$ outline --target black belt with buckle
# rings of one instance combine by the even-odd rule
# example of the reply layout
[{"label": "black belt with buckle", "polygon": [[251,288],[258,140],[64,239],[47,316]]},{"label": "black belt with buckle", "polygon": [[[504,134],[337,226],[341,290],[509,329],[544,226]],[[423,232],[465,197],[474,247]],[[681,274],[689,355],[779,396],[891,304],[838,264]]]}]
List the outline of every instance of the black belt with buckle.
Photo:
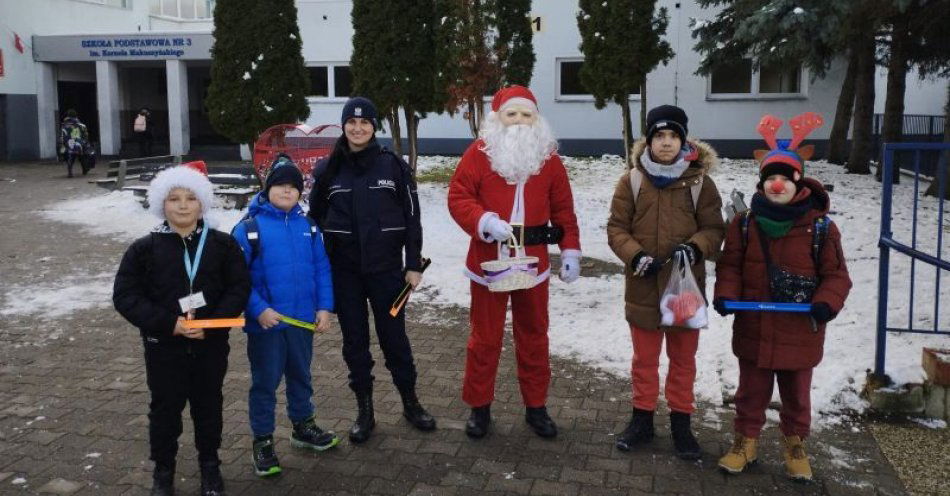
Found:
[{"label": "black belt with buckle", "polygon": [[564,234],[564,230],[560,226],[554,225],[523,226],[513,225],[514,231],[512,236],[516,239],[523,239],[523,246],[549,244],[556,244],[560,242]]}]

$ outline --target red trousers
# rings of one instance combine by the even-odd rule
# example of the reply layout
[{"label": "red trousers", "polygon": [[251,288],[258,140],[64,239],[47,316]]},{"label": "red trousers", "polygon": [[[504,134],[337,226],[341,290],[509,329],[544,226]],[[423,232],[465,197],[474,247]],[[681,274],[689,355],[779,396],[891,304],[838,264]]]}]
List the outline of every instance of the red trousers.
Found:
[{"label": "red trousers", "polygon": [[659,359],[664,339],[666,343],[666,353],[670,362],[665,385],[665,395],[669,408],[676,412],[691,414],[694,409],[694,382],[696,374],[695,356],[698,346],[699,330],[661,332],[656,330],[641,329],[631,325],[631,329],[634,351],[631,371],[634,408],[652,411],[656,410],[659,393]]},{"label": "red trousers", "polygon": [[497,369],[502,346],[508,299],[510,295],[513,315],[513,333],[517,363],[517,374],[524,404],[528,407],[545,406],[550,377],[548,338],[548,280],[530,289],[507,292],[490,292],[487,287],[471,281],[470,335],[467,345],[466,366],[462,393],[464,401],[472,407],[485,406],[493,401]]},{"label": "red trousers", "polygon": [[735,397],[736,413],[734,424],[735,431],[746,437],[757,438],[766,420],[765,412],[771,399],[774,385],[777,379],[781,399],[780,422],[780,429],[785,436],[797,435],[804,439],[809,435],[811,419],[810,390],[813,369],[791,370],[777,370],[758,368],[754,361],[739,359],[740,372],[738,389]]}]

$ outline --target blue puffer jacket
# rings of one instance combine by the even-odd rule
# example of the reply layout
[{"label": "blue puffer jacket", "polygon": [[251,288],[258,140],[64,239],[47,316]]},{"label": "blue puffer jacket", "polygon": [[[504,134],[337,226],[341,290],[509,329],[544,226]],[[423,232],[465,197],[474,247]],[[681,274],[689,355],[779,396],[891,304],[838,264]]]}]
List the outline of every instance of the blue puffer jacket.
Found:
[{"label": "blue puffer jacket", "polygon": [[[308,322],[314,322],[316,310],[332,311],[334,306],[331,271],[320,232],[314,238],[311,234],[311,226],[299,205],[294,207],[290,212],[284,212],[268,202],[262,191],[252,199],[248,214],[256,219],[259,231],[259,243],[257,257],[251,261],[252,250],[247,237],[247,225],[243,221],[234,227],[232,234],[242,249],[250,270],[252,287],[245,314],[247,319],[244,330],[249,333],[265,332],[256,319],[268,306],[282,315]],[[281,323],[267,332],[284,329],[289,324]]]}]

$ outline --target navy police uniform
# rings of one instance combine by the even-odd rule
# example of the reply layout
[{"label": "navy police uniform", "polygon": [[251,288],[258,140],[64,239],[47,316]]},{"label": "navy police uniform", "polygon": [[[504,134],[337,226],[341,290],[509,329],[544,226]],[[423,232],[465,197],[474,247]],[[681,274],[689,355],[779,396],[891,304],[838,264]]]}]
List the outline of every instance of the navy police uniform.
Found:
[{"label": "navy police uniform", "polygon": [[373,311],[376,331],[385,359],[385,364],[400,392],[414,391],[416,372],[410,344],[406,335],[404,310],[392,318],[388,311],[404,284],[404,270],[421,271],[422,231],[416,186],[408,166],[401,158],[381,147],[374,140],[367,148],[355,153],[349,151],[345,137],[341,137],[334,155],[317,163],[314,172],[314,184],[310,197],[310,215],[323,231],[325,247],[331,263],[336,310],[344,338],[343,355],[348,366],[350,387],[357,393],[371,391],[374,378],[372,372],[374,361],[369,349],[368,299]]}]

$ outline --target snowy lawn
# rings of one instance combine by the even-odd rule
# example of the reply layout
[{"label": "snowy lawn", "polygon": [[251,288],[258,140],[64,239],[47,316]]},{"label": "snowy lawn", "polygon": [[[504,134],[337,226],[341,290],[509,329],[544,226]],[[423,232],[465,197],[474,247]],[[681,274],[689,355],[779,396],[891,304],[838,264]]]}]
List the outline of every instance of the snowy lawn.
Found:
[{"label": "snowy lawn", "polygon": [[[836,423],[838,414],[866,409],[859,395],[866,369],[873,367],[877,298],[880,185],[870,176],[845,175],[841,167],[819,162],[808,165],[807,174],[834,185],[831,216],[843,234],[845,252],[854,286],[845,308],[828,329],[824,358],[814,374],[812,398],[817,424]],[[623,276],[612,276],[584,277],[570,286],[552,277],[550,309],[552,353],[571,357],[621,377],[628,377],[632,352],[629,330],[623,315]],[[468,280],[461,274],[469,239],[449,216],[446,204],[447,185],[440,182],[421,183],[419,190],[425,235],[424,254],[433,260],[416,300],[435,304],[469,306]],[[609,204],[616,182],[624,171],[621,157],[606,156],[599,158],[565,158],[572,181],[584,255],[620,265],[607,245],[605,229]],[[54,205],[45,215],[52,220],[83,225],[89,232],[129,241],[147,232],[157,222],[139,207],[132,194],[115,192],[87,198],[80,198]],[[710,328],[701,331],[696,392],[699,399],[718,404],[734,393],[738,378],[737,362],[731,351],[731,320],[710,312]],[[898,382],[920,382],[924,376],[920,363],[922,346],[948,346],[946,337],[904,334],[888,336],[887,372]],[[735,188],[744,192],[748,203],[757,178],[757,167],[752,160],[726,160],[711,174],[724,198]],[[890,325],[907,326],[911,267],[907,257],[892,254]],[[915,326],[933,326],[935,269],[917,263],[914,309]],[[908,178],[895,188],[894,231],[899,240],[911,243],[913,188]],[[922,197],[918,214],[918,249],[936,254],[937,200]],[[442,178],[458,159],[450,157],[421,157],[420,174],[429,171]],[[940,327],[946,329],[950,320],[950,280],[942,281]],[[229,230],[240,217],[242,212],[214,209],[221,230]],[[8,290],[0,308],[0,314],[19,313],[28,306],[14,299]],[[80,301],[75,305],[110,307],[109,292],[99,288],[90,293],[103,296],[102,302]],[[943,252],[950,248],[950,233],[945,218]],[[707,286],[711,295],[715,274],[709,262]],[[89,285],[112,286],[109,278],[94,278]],[[80,284],[75,280],[63,279],[62,284]]]}]

